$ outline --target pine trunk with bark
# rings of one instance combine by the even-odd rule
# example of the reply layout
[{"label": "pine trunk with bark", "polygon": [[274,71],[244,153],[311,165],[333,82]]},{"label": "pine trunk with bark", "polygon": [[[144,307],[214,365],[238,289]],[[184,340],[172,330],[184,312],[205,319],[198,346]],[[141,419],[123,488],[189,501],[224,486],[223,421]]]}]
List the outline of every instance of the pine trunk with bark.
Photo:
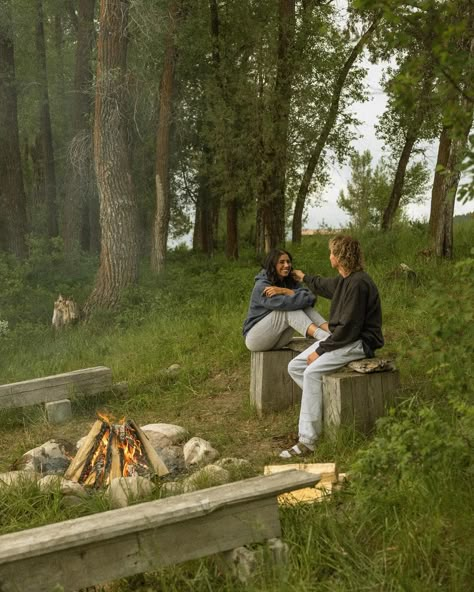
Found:
[{"label": "pine trunk with bark", "polygon": [[130,160],[128,152],[127,113],[128,94],[126,87],[127,31],[129,8],[129,0],[101,0],[100,7],[94,128],[94,158],[100,201],[101,243],[100,265],[94,289],[85,306],[86,315],[96,308],[110,308],[117,304],[123,290],[135,282],[138,275],[138,237],[137,206],[131,176]]},{"label": "pine trunk with bark", "polygon": [[47,232],[49,237],[54,237],[58,235],[57,198],[57,193],[54,150],[51,122],[47,72],[46,49],[44,29],[43,0],[36,0],[36,49],[38,64],[38,76],[40,87],[40,128],[41,148],[43,160],[44,172],[44,188],[46,201],[47,217]]},{"label": "pine trunk with bark", "polygon": [[303,216],[306,199],[309,192],[311,181],[320,159],[321,154],[325,146],[330,133],[337,119],[340,99],[344,86],[346,80],[352,66],[371,37],[376,28],[379,19],[377,17],[353,48],[336,79],[332,93],[331,101],[328,112],[321,131],[316,141],[301,182],[295,202],[292,225],[292,242],[297,244],[301,243],[302,225]]},{"label": "pine trunk with bark", "polygon": [[151,263],[151,268],[154,273],[159,273],[164,270],[165,265],[170,216],[169,181],[169,166],[170,142],[173,108],[173,100],[175,81],[176,52],[175,39],[178,15],[178,0],[171,0],[169,8],[169,19],[164,62],[160,85],[160,97],[159,116],[156,146],[156,172],[155,176],[156,192],[156,209],[152,240]]},{"label": "pine trunk with bark", "polygon": [[265,239],[265,251],[285,243],[285,199],[289,118],[292,93],[293,73],[293,54],[296,22],[295,7],[295,0],[279,0],[279,20],[276,79],[271,108],[272,129],[269,134],[270,138],[265,147],[264,177],[261,186],[261,194],[258,199],[260,206]]},{"label": "pine trunk with bark", "polygon": [[[24,257],[26,253],[25,235],[27,227],[26,206],[19,141],[16,82],[13,37],[12,31],[0,26],[0,171],[0,204],[3,219],[2,230],[2,245],[11,253],[20,258]],[[4,7],[9,13],[3,17],[9,21],[10,6],[7,2]]]},{"label": "pine trunk with bark", "polygon": [[93,167],[92,140],[92,132],[90,127],[92,74],[92,52],[95,39],[94,19],[95,7],[95,0],[79,0],[77,20],[77,42],[75,60],[72,128],[73,136],[69,150],[69,166],[67,187],[65,197],[62,233],[66,255],[70,257],[78,253],[82,244],[89,250],[90,243],[90,228],[84,228],[84,224],[88,225],[89,200],[96,198],[96,185]]}]

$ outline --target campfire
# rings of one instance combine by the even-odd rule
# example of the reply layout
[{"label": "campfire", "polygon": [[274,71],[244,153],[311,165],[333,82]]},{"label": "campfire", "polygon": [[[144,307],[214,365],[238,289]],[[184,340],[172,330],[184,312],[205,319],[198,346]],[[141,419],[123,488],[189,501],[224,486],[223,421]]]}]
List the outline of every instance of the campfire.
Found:
[{"label": "campfire", "polygon": [[162,476],[169,472],[166,466],[157,453],[142,430],[131,420],[122,419],[119,423],[113,423],[106,416],[98,415],[99,419],[95,422],[65,474],[65,478],[94,488],[106,487],[114,478],[135,476],[150,477],[155,475]]}]

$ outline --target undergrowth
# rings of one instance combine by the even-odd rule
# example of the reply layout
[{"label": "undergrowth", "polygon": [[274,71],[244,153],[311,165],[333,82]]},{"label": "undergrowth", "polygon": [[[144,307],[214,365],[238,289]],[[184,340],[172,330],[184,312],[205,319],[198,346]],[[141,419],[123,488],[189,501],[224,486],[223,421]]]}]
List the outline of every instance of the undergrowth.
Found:
[{"label": "undergrowth", "polygon": [[[349,483],[327,503],[281,508],[283,537],[290,547],[289,565],[282,570],[262,558],[254,579],[244,586],[226,575],[211,558],[119,581],[107,589],[118,592],[171,590],[418,591],[445,590],[462,592],[471,589],[474,556],[473,485],[474,408],[472,360],[474,356],[473,309],[474,296],[473,223],[469,221],[456,226],[456,262],[439,261],[423,253],[427,240],[423,226],[400,228],[388,234],[370,233],[361,236],[368,270],[379,286],[383,304],[386,345],[379,355],[393,357],[401,371],[404,402],[379,422],[376,434],[370,440],[350,432],[341,433],[336,443],[323,439],[315,454],[314,462],[334,461],[351,475]],[[181,252],[171,253],[166,272],[156,279],[144,270],[139,286],[126,292],[117,311],[99,313],[88,323],[54,335],[48,327],[52,304],[59,291],[66,290],[84,299],[93,281],[94,261],[82,260],[70,276],[57,244],[51,253],[45,245],[36,246],[35,260],[20,265],[5,257],[0,258],[0,279],[5,287],[0,296],[0,320],[6,322],[0,332],[0,383],[6,383],[89,366],[104,365],[111,367],[116,381],[128,381],[129,396],[114,393],[74,402],[74,426],[62,428],[71,436],[82,435],[97,409],[106,406],[111,413],[132,415],[137,422],[168,421],[196,429],[226,455],[247,457],[257,473],[271,459],[271,443],[296,427],[297,410],[259,419],[248,405],[249,355],[242,342],[241,329],[257,265],[253,254],[245,251],[238,262],[231,263],[218,256],[212,259]],[[41,493],[36,486],[24,485],[20,495],[0,487],[1,532],[8,532],[107,509],[100,497],[78,508],[62,508],[59,495]],[[5,450],[0,453],[0,468],[6,470],[16,457],[50,437],[50,428],[39,410],[1,411]],[[330,274],[326,237],[309,237],[292,250],[296,267],[315,273]],[[406,278],[396,270],[401,262],[416,271],[416,278]],[[182,368],[176,375],[165,371],[175,362]],[[327,315],[328,303],[320,300],[317,306]]]}]

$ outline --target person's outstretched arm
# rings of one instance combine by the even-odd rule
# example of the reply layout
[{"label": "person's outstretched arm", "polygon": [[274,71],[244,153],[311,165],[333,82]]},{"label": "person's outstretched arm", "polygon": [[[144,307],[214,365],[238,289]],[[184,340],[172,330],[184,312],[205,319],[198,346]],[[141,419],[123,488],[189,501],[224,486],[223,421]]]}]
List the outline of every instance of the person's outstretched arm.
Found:
[{"label": "person's outstretched arm", "polygon": [[301,270],[292,270],[292,277],[297,281],[305,283],[313,293],[332,300],[333,296],[339,281],[339,277],[329,278],[325,278],[318,275],[314,275],[307,274]]}]

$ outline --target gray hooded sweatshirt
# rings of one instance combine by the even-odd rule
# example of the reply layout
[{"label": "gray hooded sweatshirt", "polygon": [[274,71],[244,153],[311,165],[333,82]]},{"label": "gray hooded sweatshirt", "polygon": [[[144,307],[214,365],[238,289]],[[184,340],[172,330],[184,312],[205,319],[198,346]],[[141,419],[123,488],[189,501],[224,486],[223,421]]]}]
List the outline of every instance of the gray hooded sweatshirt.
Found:
[{"label": "gray hooded sweatshirt", "polygon": [[296,293],[293,295],[278,295],[271,297],[264,296],[263,292],[265,288],[274,285],[268,280],[266,272],[263,268],[255,278],[255,284],[251,295],[249,307],[246,319],[243,326],[243,335],[246,336],[250,329],[266,316],[275,310],[286,311],[300,310],[314,305],[316,298],[309,290],[290,278],[285,287],[292,289]]}]

